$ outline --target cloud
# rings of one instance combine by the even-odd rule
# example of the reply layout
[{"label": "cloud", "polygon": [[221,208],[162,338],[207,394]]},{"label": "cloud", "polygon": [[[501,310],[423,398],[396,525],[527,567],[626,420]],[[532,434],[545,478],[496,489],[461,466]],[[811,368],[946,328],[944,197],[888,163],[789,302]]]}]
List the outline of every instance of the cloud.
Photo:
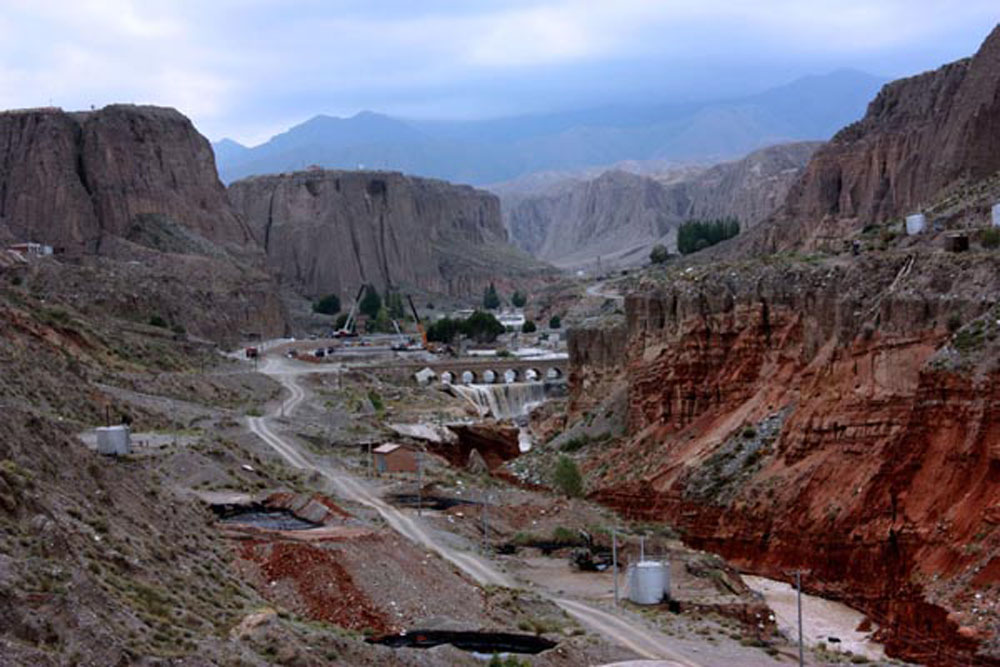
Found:
[{"label": "cloud", "polygon": [[579,104],[610,103],[622,98],[656,94],[715,94],[742,77],[751,86],[840,66],[855,66],[890,75],[911,73],[970,53],[997,20],[995,1],[861,0],[481,0],[476,2],[385,0],[73,0],[0,0],[0,106],[13,107],[54,103],[73,109],[123,100],[176,105],[212,137],[230,134],[250,141],[316,113],[350,113],[364,108],[445,116],[498,113]]}]

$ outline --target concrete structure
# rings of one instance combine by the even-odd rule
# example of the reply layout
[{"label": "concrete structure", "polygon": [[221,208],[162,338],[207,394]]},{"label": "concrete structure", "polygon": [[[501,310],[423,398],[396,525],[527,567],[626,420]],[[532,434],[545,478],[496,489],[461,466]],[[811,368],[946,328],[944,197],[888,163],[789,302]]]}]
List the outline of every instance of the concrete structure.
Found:
[{"label": "concrete structure", "polygon": [[444,383],[462,382],[464,377],[470,383],[489,383],[558,380],[568,377],[569,359],[555,354],[546,358],[487,357],[456,359],[443,359],[415,364],[383,365],[383,369],[398,368],[407,371],[412,375],[426,368],[432,369]]},{"label": "concrete structure", "polygon": [[377,474],[402,472],[413,473],[418,472],[417,455],[413,449],[405,445],[394,443],[386,443],[373,450],[374,467]]},{"label": "concrete structure", "polygon": [[663,601],[664,597],[669,597],[670,587],[670,572],[668,563],[657,561],[642,561],[629,567],[627,579],[628,583],[628,595],[630,600],[637,604],[649,605],[658,604]]},{"label": "concrete structure", "polygon": [[52,246],[29,242],[25,243],[19,243],[11,245],[8,249],[14,252],[18,253],[24,257],[40,257],[54,254]]},{"label": "concrete structure", "polygon": [[97,449],[99,453],[107,455],[123,455],[131,453],[130,429],[126,424],[107,427],[100,427],[96,429],[97,437]]},{"label": "concrete structure", "polygon": [[413,374],[419,385],[425,386],[431,383],[437,376],[434,370],[428,367],[425,367]]},{"label": "concrete structure", "polygon": [[926,219],[924,214],[918,213],[906,217],[906,233],[911,236],[922,233],[926,227]]},{"label": "concrete structure", "polygon": [[992,227],[1000,227],[1000,203],[998,203],[993,206],[992,211]]}]

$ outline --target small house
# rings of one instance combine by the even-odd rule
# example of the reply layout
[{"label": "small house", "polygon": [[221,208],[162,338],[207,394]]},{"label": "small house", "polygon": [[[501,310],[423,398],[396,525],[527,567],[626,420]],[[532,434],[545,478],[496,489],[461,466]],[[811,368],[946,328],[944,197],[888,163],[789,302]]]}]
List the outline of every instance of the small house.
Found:
[{"label": "small house", "polygon": [[906,233],[911,236],[923,233],[926,227],[926,218],[924,214],[918,213],[906,217]]},{"label": "small house", "polygon": [[417,454],[410,446],[394,443],[385,443],[373,450],[374,466],[376,474],[391,473],[416,473],[418,469]]},{"label": "small house", "polygon": [[992,208],[992,226],[1000,229],[1000,203],[996,203]]},{"label": "small house", "polygon": [[100,427],[96,429],[97,437],[97,449],[99,453],[107,455],[125,455],[131,453],[130,429],[128,425],[121,424],[116,426]]}]

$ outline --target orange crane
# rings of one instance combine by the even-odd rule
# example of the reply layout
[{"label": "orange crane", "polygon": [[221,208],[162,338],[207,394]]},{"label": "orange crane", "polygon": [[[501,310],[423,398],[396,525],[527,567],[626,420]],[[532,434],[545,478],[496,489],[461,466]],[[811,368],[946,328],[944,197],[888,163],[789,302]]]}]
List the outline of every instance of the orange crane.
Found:
[{"label": "orange crane", "polygon": [[407,299],[412,311],[418,331],[419,331],[424,349],[428,349],[428,340],[426,332],[423,327],[411,296],[407,293]]}]

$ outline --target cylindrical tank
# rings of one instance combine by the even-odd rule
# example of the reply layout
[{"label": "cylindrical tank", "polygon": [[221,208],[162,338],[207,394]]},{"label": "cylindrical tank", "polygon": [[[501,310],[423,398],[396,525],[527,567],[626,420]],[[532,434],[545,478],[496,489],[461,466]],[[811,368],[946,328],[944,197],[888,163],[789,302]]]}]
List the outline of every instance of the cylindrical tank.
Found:
[{"label": "cylindrical tank", "polygon": [[629,588],[629,599],[636,604],[659,604],[669,592],[670,583],[669,578],[669,568],[666,563],[658,561],[642,561],[629,568],[628,578]]},{"label": "cylindrical tank", "polygon": [[923,232],[926,225],[926,219],[924,214],[914,214],[906,217],[906,229],[907,235],[915,235]]}]

